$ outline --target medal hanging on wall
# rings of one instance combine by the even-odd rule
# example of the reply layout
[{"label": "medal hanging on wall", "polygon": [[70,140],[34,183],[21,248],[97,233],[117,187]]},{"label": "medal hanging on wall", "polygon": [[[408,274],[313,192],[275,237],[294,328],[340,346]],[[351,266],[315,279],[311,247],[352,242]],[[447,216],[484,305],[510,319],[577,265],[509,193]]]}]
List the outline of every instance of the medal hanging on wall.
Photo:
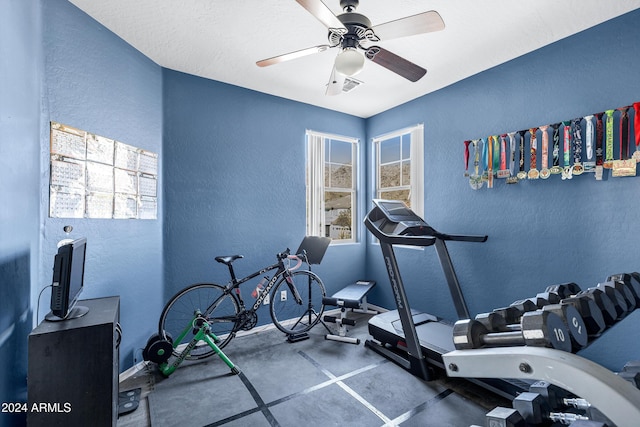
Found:
[{"label": "medal hanging on wall", "polygon": [[633,154],[632,158],[636,160],[636,162],[640,162],[640,102],[633,103],[634,113],[634,124],[635,146],[636,148]]},{"label": "medal hanging on wall", "polygon": [[506,138],[507,134],[501,134],[500,137],[500,160],[499,169],[497,173],[497,178],[507,178],[510,176],[510,172],[507,168],[507,153]]},{"label": "medal hanging on wall", "polygon": [[542,152],[541,163],[540,178],[545,179],[549,179],[551,172],[548,168],[548,135],[547,130],[549,126],[545,125],[539,128],[542,134]]},{"label": "medal hanging on wall", "polygon": [[486,160],[487,167],[486,172],[487,170],[487,188],[493,188],[494,174],[494,154],[495,156],[494,149],[494,136],[489,136],[487,139],[487,162]]},{"label": "medal hanging on wall", "polygon": [[469,146],[471,142],[472,141],[468,140],[463,142],[465,146],[464,153],[464,166],[465,168],[464,173],[464,177],[469,177],[468,167],[469,165]]},{"label": "medal hanging on wall", "polygon": [[560,132],[559,128],[562,123],[556,123],[551,125],[553,132],[553,149],[552,153],[553,163],[552,167],[550,170],[551,174],[561,174],[563,170],[559,165],[559,150]]},{"label": "medal hanging on wall", "polygon": [[573,144],[574,164],[572,167],[572,176],[580,175],[585,171],[581,163],[582,151],[581,122],[582,118],[576,118],[571,121],[573,126]]},{"label": "medal hanging on wall", "polygon": [[620,122],[620,160],[614,160],[612,164],[612,176],[616,177],[631,176],[636,176],[636,159],[629,159],[629,148],[630,126],[628,112],[630,106],[618,108],[621,113]]},{"label": "medal hanging on wall", "polygon": [[614,131],[613,127],[614,123],[614,114],[615,110],[608,110],[604,112],[606,116],[605,125],[606,142],[605,145],[605,157],[603,165],[604,169],[612,169],[614,151],[613,142],[613,137]]},{"label": "medal hanging on wall", "polygon": [[594,116],[592,115],[588,115],[584,117],[586,126],[585,133],[586,155],[586,160],[584,163],[584,172],[594,172],[596,163],[593,156],[594,154],[593,146],[594,132],[593,120]]},{"label": "medal hanging on wall", "polygon": [[537,139],[536,134],[537,128],[532,128],[529,130],[530,134],[530,169],[527,175],[529,180],[539,179],[539,172],[537,169]]},{"label": "medal hanging on wall", "polygon": [[517,132],[520,136],[519,147],[520,151],[519,164],[519,171],[517,175],[517,179],[522,180],[526,179],[527,175],[525,171],[524,161],[525,135],[527,131],[525,130],[521,130]]},{"label": "medal hanging on wall", "polygon": [[510,152],[509,165],[509,172],[510,174],[506,181],[507,184],[513,184],[518,183],[518,179],[515,175],[515,164],[516,166],[515,157],[516,146],[515,135],[516,132],[508,132]]},{"label": "medal hanging on wall", "polygon": [[603,139],[604,135],[603,126],[603,122],[602,120],[604,113],[597,113],[593,115],[596,117],[596,156],[595,179],[598,180],[602,180],[603,172]]},{"label": "medal hanging on wall", "polygon": [[571,138],[571,121],[562,121],[563,127],[564,146],[563,155],[563,163],[564,167],[562,171],[562,180],[572,179],[572,169],[570,165]]},{"label": "medal hanging on wall", "polygon": [[470,176],[469,183],[472,189],[477,190],[483,186],[483,182],[482,177],[479,173],[480,163],[480,150],[483,148],[478,146],[481,144],[481,140],[472,140],[471,142],[474,152],[474,173]]}]

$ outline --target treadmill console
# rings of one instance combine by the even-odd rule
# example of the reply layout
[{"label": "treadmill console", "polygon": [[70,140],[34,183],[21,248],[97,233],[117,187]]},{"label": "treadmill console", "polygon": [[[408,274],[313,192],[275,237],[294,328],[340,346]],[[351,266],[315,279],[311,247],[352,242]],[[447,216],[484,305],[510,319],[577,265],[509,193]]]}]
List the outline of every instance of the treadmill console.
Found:
[{"label": "treadmill console", "polygon": [[369,218],[373,226],[386,235],[397,236],[403,235],[416,236],[427,236],[432,235],[433,229],[421,218],[410,209],[402,201],[392,200],[385,200],[373,199],[375,207],[370,213]]}]

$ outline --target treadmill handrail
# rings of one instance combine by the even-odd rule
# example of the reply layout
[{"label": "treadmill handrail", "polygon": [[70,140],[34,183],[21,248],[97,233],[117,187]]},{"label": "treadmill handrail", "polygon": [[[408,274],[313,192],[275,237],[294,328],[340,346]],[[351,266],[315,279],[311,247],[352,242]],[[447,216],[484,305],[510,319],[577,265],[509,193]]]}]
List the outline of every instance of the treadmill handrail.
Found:
[{"label": "treadmill handrail", "polygon": [[394,235],[385,233],[375,226],[368,216],[364,220],[366,226],[373,235],[380,240],[393,244],[394,244],[425,247],[430,246],[435,244],[437,238],[433,236],[420,236],[398,235]]}]

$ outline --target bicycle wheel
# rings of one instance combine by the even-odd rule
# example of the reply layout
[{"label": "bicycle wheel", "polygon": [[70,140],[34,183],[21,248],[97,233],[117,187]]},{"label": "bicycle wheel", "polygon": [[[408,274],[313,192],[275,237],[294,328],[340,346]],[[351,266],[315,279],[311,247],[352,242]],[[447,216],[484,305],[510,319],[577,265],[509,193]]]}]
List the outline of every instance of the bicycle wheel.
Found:
[{"label": "bicycle wheel", "polygon": [[[214,284],[195,284],[184,289],[171,298],[162,311],[159,322],[159,334],[166,339],[169,335],[173,341],[174,347],[173,354],[177,356],[192,339],[197,331],[194,322],[197,312],[201,313],[201,318],[209,322],[212,332],[221,340],[216,345],[222,349],[233,337],[236,324],[238,318],[239,306],[233,295],[224,293],[224,287]],[[214,354],[214,350],[205,341],[200,340],[186,358],[192,360],[205,358]]]},{"label": "bicycle wheel", "polygon": [[[315,274],[309,271],[295,271],[288,274],[282,274],[271,295],[270,309],[272,321],[277,328],[287,334],[303,333],[311,329],[320,319],[324,310],[323,298],[325,294],[325,288],[320,278]],[[294,295],[297,291],[301,301],[296,301]]]}]

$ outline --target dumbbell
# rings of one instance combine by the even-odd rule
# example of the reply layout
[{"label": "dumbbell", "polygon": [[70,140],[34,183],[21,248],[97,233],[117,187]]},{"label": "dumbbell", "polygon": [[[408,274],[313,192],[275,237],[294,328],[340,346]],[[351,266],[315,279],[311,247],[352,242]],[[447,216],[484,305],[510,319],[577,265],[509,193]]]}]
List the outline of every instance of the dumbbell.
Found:
[{"label": "dumbbell", "polygon": [[601,312],[606,325],[611,327],[618,319],[618,314],[613,302],[603,289],[595,288],[590,288],[580,292],[575,296],[586,296],[594,301]]},{"label": "dumbbell", "polygon": [[[626,286],[621,282],[609,281],[596,284],[596,288],[604,291],[613,303],[617,314],[617,319],[618,321],[624,318],[628,314],[635,309],[635,299]],[[633,306],[629,306],[630,302]]]},{"label": "dumbbell", "polygon": [[525,421],[519,412],[512,408],[500,407],[496,407],[485,415],[485,426],[498,427],[526,427]]},{"label": "dumbbell", "polygon": [[[590,405],[586,400],[577,398],[562,398],[562,403],[554,402],[547,400],[544,396],[539,393],[529,391],[521,393],[513,399],[512,404],[513,408],[517,410],[528,425],[539,425],[548,422],[548,421],[574,425],[573,423],[580,421],[584,422],[589,421],[594,422],[596,426],[601,425],[613,425],[607,417],[595,408]],[[558,409],[565,409],[570,406],[581,411],[581,414],[570,412],[557,412]]]},{"label": "dumbbell", "polygon": [[[558,304],[543,305],[542,310],[552,312],[560,317],[569,331],[569,337],[571,341],[571,346],[573,353],[588,346],[588,331],[586,325],[577,309],[571,304],[560,303]],[[522,327],[520,323],[514,324],[507,324],[505,320],[499,313],[494,311],[490,313],[482,313],[476,316],[475,320],[480,322],[491,332],[519,331]]]},{"label": "dumbbell", "polygon": [[571,341],[569,337],[569,332],[562,319],[557,315],[551,312],[538,310],[533,312],[524,313],[520,321],[520,331],[490,332],[480,321],[469,319],[460,320],[455,323],[453,330],[453,339],[456,349],[470,349],[488,347],[528,345],[542,347],[549,347],[564,351],[571,352]]},{"label": "dumbbell", "polygon": [[[610,326],[618,320],[620,315],[623,318],[626,313],[626,307],[623,315],[621,304],[624,304],[624,298],[620,295],[618,291],[613,292],[609,291],[609,294],[616,294],[619,302],[617,307],[607,293],[607,289],[603,288],[591,288],[582,292],[577,284],[571,282],[566,284],[554,285],[547,287],[546,292],[558,294],[563,300],[568,298],[585,295],[594,301],[598,308],[601,312],[606,326]],[[592,327],[590,330],[590,335],[596,335],[602,332],[603,328],[599,332],[595,332],[596,328]],[[590,314],[580,312],[585,322],[589,323],[586,319]],[[580,307],[576,307],[580,311]]]},{"label": "dumbbell", "polygon": [[548,286],[544,291],[548,293],[552,293],[558,295],[562,299],[575,295],[582,290],[576,283],[572,282],[566,282],[568,283],[559,284]]},{"label": "dumbbell", "polygon": [[[609,281],[614,281],[623,283],[633,295],[635,299],[636,304],[635,305],[636,308],[640,307],[640,274],[636,273],[621,273],[609,276],[606,280]],[[638,277],[634,276],[638,274]]]},{"label": "dumbbell", "polygon": [[628,362],[624,365],[623,370],[617,373],[617,375],[633,384],[636,388],[640,389],[640,361],[632,361]]}]

